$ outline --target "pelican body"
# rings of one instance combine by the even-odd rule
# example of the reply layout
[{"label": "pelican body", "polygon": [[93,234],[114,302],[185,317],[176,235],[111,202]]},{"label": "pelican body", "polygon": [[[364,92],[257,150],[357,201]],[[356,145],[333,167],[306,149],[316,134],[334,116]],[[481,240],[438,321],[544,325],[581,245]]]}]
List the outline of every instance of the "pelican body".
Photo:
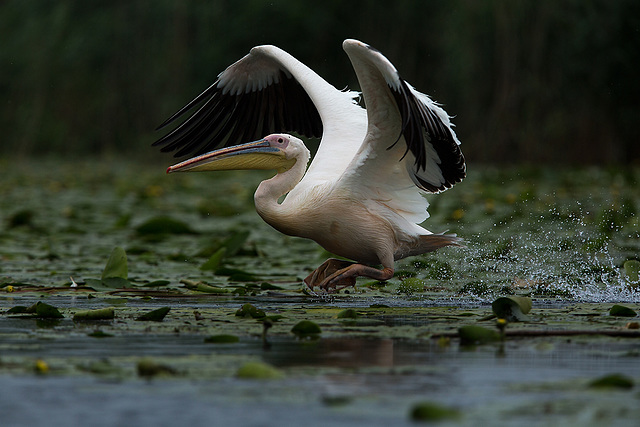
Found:
[{"label": "pelican body", "polygon": [[[276,176],[260,183],[254,197],[257,213],[272,227],[285,234],[314,240],[328,251],[356,262],[328,260],[305,279],[306,285],[331,291],[354,285],[357,275],[385,281],[393,276],[395,260],[432,251],[445,246],[461,246],[461,239],[452,234],[433,234],[419,225],[428,217],[425,193],[439,193],[465,178],[466,167],[460,144],[447,113],[436,103],[401,79],[396,69],[380,52],[357,40],[345,40],[343,45],[356,73],[362,93],[337,90],[305,65],[275,46],[259,46],[221,73],[215,83],[160,126],[164,127],[195,108],[195,112],[153,145],[161,145],[163,151],[177,151],[176,156],[196,154],[191,158],[169,167],[167,172],[255,169],[276,170]],[[308,137],[322,137],[318,151],[309,167],[310,152],[300,139],[287,133],[272,132],[293,132]],[[357,102],[362,95],[366,109]]]}]

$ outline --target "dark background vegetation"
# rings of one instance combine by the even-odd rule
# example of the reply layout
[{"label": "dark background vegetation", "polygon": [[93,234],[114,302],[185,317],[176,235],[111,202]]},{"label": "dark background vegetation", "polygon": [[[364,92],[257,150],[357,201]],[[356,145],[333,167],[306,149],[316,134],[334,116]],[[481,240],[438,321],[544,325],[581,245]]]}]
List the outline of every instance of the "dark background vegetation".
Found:
[{"label": "dark background vegetation", "polygon": [[270,43],[284,48],[339,88],[358,88],[349,61],[340,46],[344,38],[358,38],[378,48],[396,65],[405,79],[443,104],[454,119],[469,162],[545,164],[640,164],[638,123],[640,118],[640,0],[534,0],[360,1],[328,0],[312,2],[293,0],[255,1],[83,0],[7,0],[0,3],[0,125],[2,129],[1,156],[62,155],[95,155],[160,156],[149,144],[160,135],[153,130],[163,120],[214,81],[217,74],[255,45]]}]

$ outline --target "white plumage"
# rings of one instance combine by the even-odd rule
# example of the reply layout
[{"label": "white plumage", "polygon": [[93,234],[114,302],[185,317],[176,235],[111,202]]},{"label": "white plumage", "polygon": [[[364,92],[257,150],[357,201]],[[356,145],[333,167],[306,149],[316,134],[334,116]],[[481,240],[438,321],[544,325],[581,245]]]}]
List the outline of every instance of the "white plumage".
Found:
[{"label": "white plumage", "polygon": [[[305,279],[308,285],[331,290],[355,284],[355,276],[365,275],[382,281],[392,277],[394,260],[461,243],[455,235],[433,234],[418,225],[428,217],[426,200],[421,193],[445,191],[466,176],[466,165],[448,114],[436,103],[401,79],[395,67],[378,51],[357,40],[345,40],[343,47],[352,63],[360,85],[366,109],[359,105],[360,92],[338,90],[289,54],[274,46],[259,46],[221,73],[215,83],[165,122],[162,127],[198,106],[196,110],[177,127],[155,143],[165,151],[178,150],[177,156],[195,152],[197,156],[169,168],[167,172],[234,169],[275,169],[277,174],[259,185],[255,195],[256,209],[266,222],[283,233],[313,239],[330,252],[358,262],[353,264],[330,259]],[[293,132],[310,137],[322,137],[317,154],[307,170],[310,153],[299,138],[286,134],[272,134],[253,143],[240,144],[276,132]],[[383,265],[382,271],[371,266]]]}]

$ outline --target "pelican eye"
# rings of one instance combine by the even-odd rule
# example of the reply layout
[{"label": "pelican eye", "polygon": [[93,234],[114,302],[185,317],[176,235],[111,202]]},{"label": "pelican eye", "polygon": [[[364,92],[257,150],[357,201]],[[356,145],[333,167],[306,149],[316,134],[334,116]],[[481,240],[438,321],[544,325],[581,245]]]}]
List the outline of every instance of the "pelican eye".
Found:
[{"label": "pelican eye", "polygon": [[278,138],[277,141],[278,143],[282,144],[284,141],[284,139],[282,138]]}]

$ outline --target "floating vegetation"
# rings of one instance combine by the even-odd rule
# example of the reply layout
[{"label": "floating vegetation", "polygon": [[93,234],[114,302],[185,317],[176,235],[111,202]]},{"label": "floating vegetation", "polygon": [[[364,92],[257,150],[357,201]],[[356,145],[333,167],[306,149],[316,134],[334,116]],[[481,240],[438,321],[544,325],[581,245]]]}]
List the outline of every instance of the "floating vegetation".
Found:
[{"label": "floating vegetation", "polygon": [[340,319],[355,319],[359,317],[358,312],[354,309],[346,309],[341,311],[337,314],[337,318]]},{"label": "floating vegetation", "polygon": [[84,310],[76,312],[73,317],[73,322],[82,321],[110,320],[115,319],[115,311],[114,307],[109,307],[105,308],[89,310]]},{"label": "floating vegetation", "polygon": [[165,364],[160,363],[150,358],[143,358],[138,361],[136,368],[139,376],[148,378],[160,376],[173,376],[178,374],[177,370],[174,368]]},{"label": "floating vegetation", "polygon": [[532,301],[530,297],[516,296],[508,296],[506,297],[501,297],[495,300],[492,304],[492,310],[497,317],[504,319],[509,322],[522,321],[526,321],[530,318],[526,315],[531,311],[532,305]]},{"label": "floating vegetation", "polygon": [[476,325],[467,325],[459,328],[458,331],[461,345],[467,345],[486,344],[502,340],[502,335],[496,330]]},{"label": "floating vegetation", "polygon": [[284,378],[284,373],[271,365],[261,362],[247,362],[239,368],[236,374],[237,378],[246,379],[271,380]]},{"label": "floating vegetation", "polygon": [[293,326],[291,332],[300,338],[317,338],[321,333],[321,329],[318,324],[312,321],[308,320],[302,320]]},{"label": "floating vegetation", "polygon": [[610,374],[594,380],[588,384],[590,388],[605,389],[632,389],[634,386],[634,381],[629,377],[625,375],[619,374]]},{"label": "floating vegetation", "polygon": [[46,303],[38,301],[38,302],[30,306],[15,306],[7,310],[7,314],[28,314],[32,317],[44,319],[57,319],[65,317],[58,309],[58,308]]},{"label": "floating vegetation", "polygon": [[[103,163],[78,168],[36,167],[28,174],[9,164],[0,169],[0,336],[3,345],[0,372],[7,379],[11,402],[34,399],[32,382],[21,390],[14,385],[46,374],[47,389],[83,407],[89,403],[76,390],[90,390],[107,412],[110,402],[130,403],[132,395],[164,406],[174,401],[179,409],[204,401],[222,415],[231,408],[242,408],[224,423],[241,422],[249,399],[257,414],[296,413],[295,420],[307,420],[319,413],[352,420],[367,414],[368,426],[435,420],[444,412],[444,422],[471,421],[520,425],[536,420],[549,424],[635,422],[640,416],[637,401],[638,326],[640,237],[638,171],[627,172],[622,180],[614,170],[508,171],[478,168],[456,189],[429,198],[431,219],[424,226],[437,232],[447,230],[464,238],[466,248],[448,248],[396,262],[397,276],[385,282],[359,280],[356,286],[331,295],[306,294],[301,280],[327,256],[315,243],[274,233],[256,214],[247,188],[265,176],[241,172],[216,176],[195,174],[167,180],[161,169]],[[243,196],[226,202],[222,198],[232,193]],[[257,383],[260,378],[282,379]],[[52,186],[51,175],[61,182]]]},{"label": "floating vegetation", "polygon": [[251,318],[256,319],[262,319],[266,317],[266,315],[264,311],[255,307],[252,304],[248,303],[242,306],[241,308],[236,311],[235,315],[239,317]]},{"label": "floating vegetation", "polygon": [[424,422],[437,422],[447,420],[455,420],[461,418],[461,413],[459,410],[440,404],[432,402],[422,402],[414,405],[411,410],[410,417],[413,421]]},{"label": "floating vegetation", "polygon": [[163,217],[156,217],[149,219],[135,228],[136,233],[140,236],[160,236],[172,234],[197,234],[189,225],[182,221],[169,217],[161,216]]},{"label": "floating vegetation", "polygon": [[134,320],[141,321],[150,321],[161,322],[172,308],[168,307],[162,307],[157,309],[156,309],[143,314],[139,316]]},{"label": "floating vegetation", "polygon": [[612,316],[627,317],[633,317],[637,316],[637,312],[632,309],[628,307],[621,305],[617,304],[610,308],[609,314]]}]

